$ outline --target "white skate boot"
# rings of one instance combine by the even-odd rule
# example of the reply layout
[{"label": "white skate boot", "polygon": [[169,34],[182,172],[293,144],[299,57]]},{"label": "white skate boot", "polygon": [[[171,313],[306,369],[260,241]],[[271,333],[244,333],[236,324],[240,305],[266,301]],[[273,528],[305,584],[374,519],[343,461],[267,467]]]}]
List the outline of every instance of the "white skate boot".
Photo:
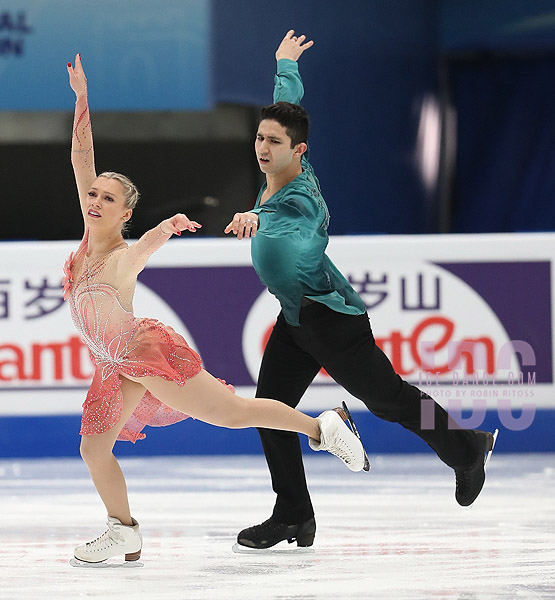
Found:
[{"label": "white skate boot", "polygon": [[[75,560],[70,561],[73,566],[109,566],[103,562],[112,557],[124,555],[126,563],[136,561],[140,558],[142,546],[142,538],[137,521],[133,519],[133,526],[128,526],[124,525],[116,518],[108,516],[107,524],[109,528],[101,536],[90,542],[77,546],[74,551]],[[137,567],[141,564],[137,562]]]},{"label": "white skate boot", "polygon": [[320,443],[309,437],[309,444],[311,448],[316,451],[325,450],[333,454],[343,461],[350,470],[355,471],[361,471],[365,466],[365,460],[366,454],[359,438],[347,427],[342,418],[337,411],[342,409],[327,410],[317,417],[320,427]]}]

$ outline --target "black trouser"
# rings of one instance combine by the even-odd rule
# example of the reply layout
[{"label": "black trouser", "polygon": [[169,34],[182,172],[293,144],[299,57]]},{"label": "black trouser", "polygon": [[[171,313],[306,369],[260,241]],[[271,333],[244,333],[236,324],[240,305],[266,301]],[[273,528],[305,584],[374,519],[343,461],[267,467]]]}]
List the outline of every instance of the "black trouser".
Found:
[{"label": "black trouser", "polygon": [[[375,342],[367,315],[354,316],[335,312],[319,302],[301,308],[299,328],[288,325],[281,312],[265,349],[260,370],[257,392],[258,397],[274,398],[295,408],[307,388],[322,367],[348,392],[362,401],[373,414],[387,421],[398,423],[424,440],[438,455],[441,460],[451,467],[466,466],[475,460],[477,447],[474,434],[468,430],[459,429],[440,406],[417,388],[404,381],[395,373],[389,360]],[[305,477],[299,436],[294,433],[264,429],[258,429],[271,475],[273,488],[277,495],[273,516],[279,522],[290,524],[306,521],[314,514]],[[422,398],[433,403],[435,429],[423,429],[421,422]]]}]

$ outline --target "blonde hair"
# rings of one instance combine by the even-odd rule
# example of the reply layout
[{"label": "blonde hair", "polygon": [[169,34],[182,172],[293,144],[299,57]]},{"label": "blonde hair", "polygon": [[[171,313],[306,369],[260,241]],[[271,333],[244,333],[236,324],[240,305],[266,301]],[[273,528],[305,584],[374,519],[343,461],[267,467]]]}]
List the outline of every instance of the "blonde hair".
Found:
[{"label": "blonde hair", "polygon": [[[106,171],[97,176],[100,177],[117,180],[121,185],[123,190],[126,208],[130,209],[134,209],[138,202],[140,194],[137,188],[131,180],[126,176],[116,172]],[[129,221],[123,223],[122,229],[122,233],[125,233],[129,227]]]}]

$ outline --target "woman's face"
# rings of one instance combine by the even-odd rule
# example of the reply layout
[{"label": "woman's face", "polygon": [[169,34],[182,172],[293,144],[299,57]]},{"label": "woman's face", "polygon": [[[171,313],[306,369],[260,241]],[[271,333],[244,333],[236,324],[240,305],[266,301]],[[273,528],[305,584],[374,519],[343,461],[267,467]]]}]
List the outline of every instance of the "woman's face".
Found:
[{"label": "woman's face", "polygon": [[125,199],[123,189],[121,184],[118,180],[102,177],[98,177],[93,183],[88,192],[86,207],[86,214],[85,219],[88,226],[96,228],[111,228],[118,226],[120,229],[124,222],[130,218],[132,211],[125,206]]}]

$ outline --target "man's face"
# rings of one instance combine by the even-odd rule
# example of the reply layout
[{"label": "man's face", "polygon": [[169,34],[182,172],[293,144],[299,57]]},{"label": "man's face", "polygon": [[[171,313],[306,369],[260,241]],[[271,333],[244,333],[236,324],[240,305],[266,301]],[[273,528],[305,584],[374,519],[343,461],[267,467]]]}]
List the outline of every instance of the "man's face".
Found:
[{"label": "man's face", "polygon": [[257,133],[255,143],[255,151],[260,169],[264,174],[277,174],[288,168],[291,164],[297,147],[291,148],[291,138],[287,135],[285,127],[273,120],[266,119],[260,122]]}]

